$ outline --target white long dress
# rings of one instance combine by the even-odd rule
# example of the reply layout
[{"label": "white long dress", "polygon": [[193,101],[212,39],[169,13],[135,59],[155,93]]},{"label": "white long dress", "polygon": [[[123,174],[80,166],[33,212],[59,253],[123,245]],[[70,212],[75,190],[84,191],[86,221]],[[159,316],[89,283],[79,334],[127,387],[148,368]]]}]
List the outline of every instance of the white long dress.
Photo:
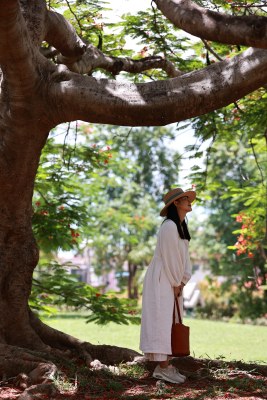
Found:
[{"label": "white long dress", "polygon": [[[176,224],[171,220],[167,219],[163,223],[160,228],[156,247],[154,255],[146,273],[143,286],[142,305],[142,313],[140,343],[140,349],[150,360],[159,361],[163,361],[167,359],[167,355],[171,355],[171,330],[173,314],[174,298],[174,292],[173,287],[178,286],[182,283],[186,284],[190,278],[192,269],[188,251],[188,240],[181,239],[178,233]],[[183,310],[182,299],[180,295],[179,300],[181,315]]]}]

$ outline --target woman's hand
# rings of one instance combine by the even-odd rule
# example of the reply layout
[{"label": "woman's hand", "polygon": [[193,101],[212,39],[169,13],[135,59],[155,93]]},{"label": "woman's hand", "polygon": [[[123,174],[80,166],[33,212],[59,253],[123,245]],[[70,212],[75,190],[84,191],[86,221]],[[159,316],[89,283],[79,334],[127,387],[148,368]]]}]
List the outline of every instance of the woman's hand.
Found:
[{"label": "woman's hand", "polygon": [[182,284],[178,286],[173,288],[174,290],[174,295],[176,297],[174,298],[179,297],[183,294],[182,293],[184,285],[184,283],[180,283]]}]

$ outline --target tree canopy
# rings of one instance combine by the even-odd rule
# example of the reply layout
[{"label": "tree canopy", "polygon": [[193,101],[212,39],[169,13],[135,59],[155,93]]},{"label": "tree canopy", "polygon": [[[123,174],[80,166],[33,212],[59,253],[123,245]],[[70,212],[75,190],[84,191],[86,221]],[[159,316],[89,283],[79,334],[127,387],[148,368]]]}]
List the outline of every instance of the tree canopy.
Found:
[{"label": "tree canopy", "polygon": [[[50,89],[46,94],[47,105],[53,100],[55,107],[49,111],[48,124],[54,126],[62,122],[80,119],[85,121],[126,125],[163,125],[182,120],[226,106],[265,84],[266,80],[266,54],[265,49],[266,17],[258,14],[262,11],[255,2],[249,9],[256,12],[249,15],[243,15],[247,9],[247,2],[238,12],[236,8],[225,9],[226,2],[213,2],[218,11],[206,9],[190,1],[165,1],[157,0],[152,3],[176,27],[205,40],[241,46],[254,46],[248,49],[241,49],[234,54],[204,68],[181,69],[166,57],[157,54],[139,59],[131,59],[124,57],[113,56],[110,48],[104,53],[106,45],[103,22],[98,26],[93,21],[101,6],[101,1],[95,6],[89,1],[69,3],[65,16],[71,16],[79,30],[80,37],[63,16],[64,1],[57,3],[49,2],[48,8],[43,0],[34,4],[15,1],[8,2],[2,12],[4,37],[2,44],[5,54],[3,65],[11,58],[15,67],[16,59],[25,61],[19,63],[19,71],[14,71],[15,75],[23,77],[25,88],[36,82],[40,82],[40,75],[36,66],[40,64],[49,72]],[[93,72],[100,69],[108,72],[115,76],[123,71],[135,73],[162,67],[172,79],[162,79],[155,81],[139,83],[108,79],[96,79]],[[98,36],[97,47],[92,39],[91,24]],[[16,22],[12,30],[7,20],[13,16]],[[11,42],[16,42],[16,49],[6,44]],[[49,45],[44,48],[40,47],[44,41]],[[11,70],[7,76],[13,77]],[[110,31],[107,38],[110,44]],[[82,25],[87,20],[86,26]]]}]

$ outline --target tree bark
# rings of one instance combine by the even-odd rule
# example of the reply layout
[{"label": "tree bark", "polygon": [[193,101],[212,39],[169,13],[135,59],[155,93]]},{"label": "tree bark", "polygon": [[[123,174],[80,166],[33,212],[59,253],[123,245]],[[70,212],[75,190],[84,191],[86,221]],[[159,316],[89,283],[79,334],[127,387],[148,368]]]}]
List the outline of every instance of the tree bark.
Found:
[{"label": "tree bark", "polygon": [[83,76],[65,71],[61,74],[55,74],[55,80],[51,84],[52,89],[50,93],[51,99],[57,106],[61,105],[61,112],[57,112],[55,118],[56,123],[78,119],[90,122],[130,126],[160,126],[198,116],[222,107],[238,100],[267,82],[267,51],[250,48],[241,54],[209,66],[201,70],[191,72],[176,78],[141,84],[135,84],[127,82],[119,82],[106,79],[98,80],[92,77]]},{"label": "tree bark", "polygon": [[[69,59],[79,59],[86,50],[86,44],[79,38],[74,29],[71,25],[62,15],[55,12],[47,11],[46,15],[45,34],[45,39],[50,45],[54,47],[65,57]],[[61,39],[64,37],[64,40]]]},{"label": "tree bark", "polygon": [[153,56],[147,57],[137,60],[127,58],[107,56],[101,51],[92,45],[88,45],[85,53],[79,60],[75,60],[60,56],[58,58],[59,61],[68,66],[71,71],[80,73],[81,74],[86,74],[90,73],[95,69],[100,68],[110,72],[115,76],[122,71],[124,71],[137,74],[150,69],[159,68],[166,71],[167,75],[171,77],[181,76],[182,72],[177,69],[170,61],[160,56]]},{"label": "tree bark", "polygon": [[200,38],[227,44],[250,46],[258,48],[267,49],[267,18],[263,16],[235,16],[212,11],[199,6],[190,0],[153,0],[161,12],[177,27],[195,36]]}]

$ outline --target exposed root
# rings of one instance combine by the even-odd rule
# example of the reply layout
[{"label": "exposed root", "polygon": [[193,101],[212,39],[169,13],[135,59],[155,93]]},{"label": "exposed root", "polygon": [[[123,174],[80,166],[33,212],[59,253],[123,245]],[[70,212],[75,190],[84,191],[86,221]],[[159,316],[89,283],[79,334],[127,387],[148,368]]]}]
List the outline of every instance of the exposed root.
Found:
[{"label": "exposed root", "polygon": [[13,377],[21,373],[29,374],[30,372],[35,370],[39,365],[43,364],[47,365],[47,368],[43,368],[42,372],[48,373],[48,371],[54,371],[55,367],[53,363],[48,361],[39,354],[43,354],[41,353],[34,352],[30,350],[8,345],[4,344],[0,344],[0,375],[3,377]]},{"label": "exposed root", "polygon": [[0,344],[0,374],[2,381],[12,377],[13,384],[24,391],[19,398],[21,400],[30,400],[38,397],[33,397],[37,393],[44,392],[44,387],[46,392],[53,393],[57,390],[53,383],[57,369],[56,365],[52,362],[47,360],[40,355],[43,353],[34,352],[30,350],[4,344]]},{"label": "exposed root", "polygon": [[[101,364],[110,365],[133,361],[139,354],[133,350],[114,346],[102,345],[95,345],[82,341],[48,326],[41,321],[29,310],[29,330],[33,331],[38,340],[29,348],[18,347],[0,342],[0,380],[11,382],[23,392],[18,399],[21,400],[29,400],[40,399],[44,393],[51,399],[58,390],[56,386],[57,376],[66,376],[63,372],[66,367],[75,360],[73,366],[78,359],[84,362],[90,369],[95,367],[91,364],[93,360],[99,360]],[[22,346],[25,341],[22,334],[21,340]],[[32,344],[27,342],[27,346]]]},{"label": "exposed root", "polygon": [[93,345],[86,342],[82,344],[82,348],[86,351],[89,351],[93,358],[99,360],[103,363],[109,365],[114,365],[123,362],[133,361],[135,357],[140,356],[139,353],[131,349],[114,346],[104,345]]},{"label": "exposed root", "polygon": [[40,337],[45,344],[52,347],[52,348],[74,353],[76,357],[82,358],[88,366],[95,359],[99,359],[102,363],[110,365],[118,364],[122,362],[132,361],[135,357],[141,355],[138,353],[130,349],[113,346],[103,345],[94,345],[90,343],[82,341],[72,336],[52,328],[45,324],[34,314],[30,310],[30,322],[32,327]]},{"label": "exposed root", "polygon": [[57,374],[63,375],[61,369],[74,359],[82,359],[89,368],[93,366],[92,361],[96,359],[105,364],[112,365],[134,360],[138,353],[129,349],[105,345],[93,345],[89,343],[81,341],[71,336],[56,330],[44,324],[36,317],[32,314],[30,319],[32,328],[40,338],[42,342],[46,344],[48,350],[44,352],[42,347],[41,351],[12,346],[7,344],[0,344],[0,379],[4,381],[8,380],[23,391],[17,400],[31,400],[40,399],[43,394],[46,394],[51,400],[58,390],[55,385]]},{"label": "exposed root", "polygon": [[44,394],[48,396],[51,399],[59,392],[53,384],[40,384],[38,385],[34,385],[24,390],[24,392],[19,396],[17,400],[35,400],[43,398]]}]

